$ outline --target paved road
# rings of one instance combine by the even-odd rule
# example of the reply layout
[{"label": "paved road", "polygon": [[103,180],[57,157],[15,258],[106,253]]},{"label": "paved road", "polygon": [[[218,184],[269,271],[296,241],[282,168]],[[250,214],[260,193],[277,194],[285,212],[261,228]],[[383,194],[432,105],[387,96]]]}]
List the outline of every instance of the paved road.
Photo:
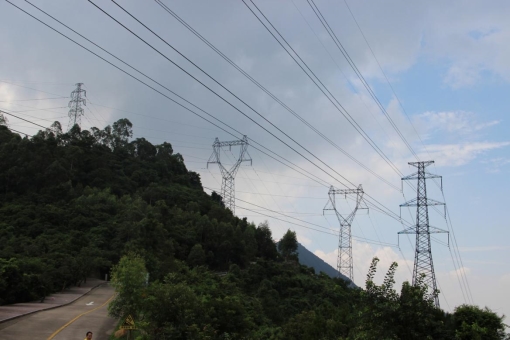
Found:
[{"label": "paved road", "polygon": [[[0,338],[4,340],[29,340],[38,339],[45,340],[59,331],[53,338],[55,340],[83,340],[87,331],[93,331],[93,340],[107,340],[109,335],[113,332],[117,321],[107,316],[107,302],[113,295],[113,289],[106,284],[95,289],[88,294],[69,305],[45,311],[38,312],[34,314],[22,317],[0,324]],[[74,319],[68,326],[64,326]]]}]

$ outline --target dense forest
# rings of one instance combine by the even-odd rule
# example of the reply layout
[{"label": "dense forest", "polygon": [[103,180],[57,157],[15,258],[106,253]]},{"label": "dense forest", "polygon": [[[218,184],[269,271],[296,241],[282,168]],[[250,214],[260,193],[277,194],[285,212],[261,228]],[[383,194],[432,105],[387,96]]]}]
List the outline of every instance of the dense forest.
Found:
[{"label": "dense forest", "polygon": [[266,222],[257,226],[244,219],[240,219],[224,208],[220,194],[205,194],[198,174],[187,170],[182,156],[174,151],[169,143],[154,145],[142,137],[133,139],[132,125],[126,118],[102,129],[82,130],[76,125],[65,134],[57,121],[50,129],[25,138],[0,125],[0,304],[29,301],[83,282],[88,277],[100,277],[112,273],[112,283],[118,292],[109,309],[120,320],[131,314],[135,318],[140,339],[508,339],[502,317],[485,308],[463,305],[448,313],[434,307],[433,300],[421,282],[413,286],[405,282],[398,292],[393,279],[397,266],[391,266],[381,284],[373,281],[378,259],[373,260],[364,289],[349,287],[347,283],[299,264],[295,234],[289,230],[277,247]]}]

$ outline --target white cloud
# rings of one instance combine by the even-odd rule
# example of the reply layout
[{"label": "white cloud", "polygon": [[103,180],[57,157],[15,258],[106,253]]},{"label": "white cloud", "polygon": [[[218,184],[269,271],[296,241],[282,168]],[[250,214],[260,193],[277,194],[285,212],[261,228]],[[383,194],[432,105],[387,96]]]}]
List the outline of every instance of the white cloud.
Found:
[{"label": "white cloud", "polygon": [[480,69],[468,65],[456,64],[451,66],[444,77],[443,81],[454,89],[458,89],[462,87],[473,86],[479,79]]},{"label": "white cloud", "polygon": [[438,166],[459,166],[467,164],[470,161],[476,158],[476,156],[488,151],[504,147],[510,145],[510,142],[474,142],[472,143],[446,144],[426,145],[426,153],[424,151],[420,157],[434,159]]},{"label": "white cloud", "polygon": [[500,120],[495,120],[482,123],[477,122],[477,119],[475,114],[471,112],[461,111],[448,111],[438,112],[428,111],[419,115],[416,118],[418,124],[427,132],[441,130],[458,133],[466,134],[474,132],[499,124]]}]

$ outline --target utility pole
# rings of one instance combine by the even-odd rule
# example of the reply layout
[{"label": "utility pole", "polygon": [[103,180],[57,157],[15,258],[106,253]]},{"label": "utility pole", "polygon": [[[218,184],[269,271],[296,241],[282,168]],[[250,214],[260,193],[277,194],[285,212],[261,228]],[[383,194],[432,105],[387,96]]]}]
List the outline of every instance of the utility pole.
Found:
[{"label": "utility pole", "polygon": [[[328,191],[329,201],[323,210],[323,215],[325,210],[333,210],[338,218],[340,225],[337,262],[337,271],[347,277],[353,282],[353,268],[352,245],[351,226],[358,209],[368,209],[368,207],[361,207],[362,198],[364,193],[361,183],[356,189],[335,189],[332,185]],[[356,205],[353,211],[345,217],[339,213],[336,206],[335,195],[344,195],[346,199],[348,195],[356,195]]]},{"label": "utility pole", "polygon": [[416,234],[415,257],[412,282],[414,286],[419,278],[423,276],[424,282],[430,289],[430,293],[434,299],[435,305],[439,309],[439,301],[437,293],[437,287],[432,255],[430,237],[430,233],[448,233],[447,231],[430,226],[429,221],[428,206],[446,205],[443,203],[427,198],[426,179],[437,178],[441,178],[441,191],[442,189],[442,176],[429,173],[424,169],[428,166],[434,163],[434,161],[424,161],[422,162],[409,162],[408,164],[418,168],[417,172],[402,178],[402,181],[407,180],[417,180],[417,197],[405,203],[400,205],[400,207],[407,207],[416,206],[416,225],[405,229],[397,234]]},{"label": "utility pole", "polygon": [[[217,137],[213,145],[213,152],[207,163],[207,168],[209,164],[218,164],[222,175],[222,182],[221,195],[226,208],[229,208],[234,215],[235,211],[235,176],[242,162],[249,161],[252,165],[252,160],[247,150],[248,146],[248,140],[245,134],[242,139],[233,141],[222,142],[221,143]],[[230,169],[228,170],[221,164],[220,158],[222,147],[227,147],[228,145],[230,151],[233,146],[240,146],[240,150],[238,158]]]},{"label": "utility pole", "polygon": [[86,90],[81,88],[84,83],[77,83],[76,88],[71,94],[71,100],[68,105],[70,109],[68,114],[69,118],[68,131],[76,124],[81,125],[81,117],[85,114],[81,104],[86,105]]}]

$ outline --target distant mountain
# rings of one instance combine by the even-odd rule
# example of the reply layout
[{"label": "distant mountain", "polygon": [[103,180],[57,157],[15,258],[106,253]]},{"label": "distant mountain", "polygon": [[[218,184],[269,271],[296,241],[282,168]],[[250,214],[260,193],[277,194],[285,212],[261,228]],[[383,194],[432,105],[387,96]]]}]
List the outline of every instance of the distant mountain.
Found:
[{"label": "distant mountain", "polygon": [[298,252],[299,262],[302,264],[315,269],[316,274],[319,274],[321,271],[331,277],[340,277],[347,281],[351,280],[345,276],[341,274],[334,268],[328,264],[320,258],[311,252],[298,242]]}]

